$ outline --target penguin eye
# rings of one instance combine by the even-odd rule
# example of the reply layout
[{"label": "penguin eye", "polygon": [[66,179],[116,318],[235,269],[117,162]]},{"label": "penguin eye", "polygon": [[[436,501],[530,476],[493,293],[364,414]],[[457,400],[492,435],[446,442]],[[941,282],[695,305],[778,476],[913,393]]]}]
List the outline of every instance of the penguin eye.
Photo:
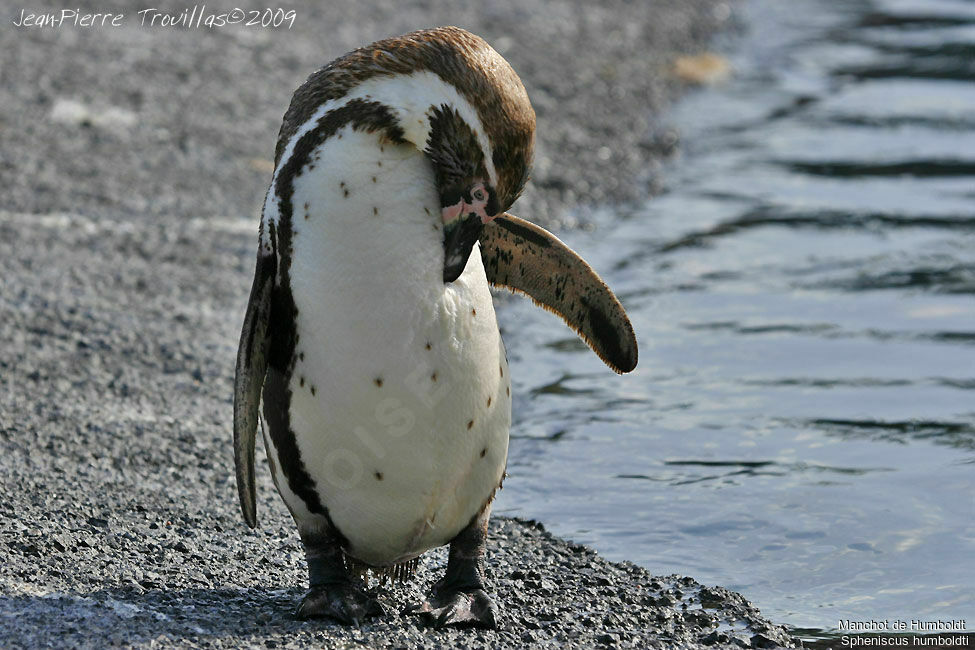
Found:
[{"label": "penguin eye", "polygon": [[478,201],[485,201],[487,197],[485,192],[483,188],[479,187],[474,189],[472,193],[472,198]]}]

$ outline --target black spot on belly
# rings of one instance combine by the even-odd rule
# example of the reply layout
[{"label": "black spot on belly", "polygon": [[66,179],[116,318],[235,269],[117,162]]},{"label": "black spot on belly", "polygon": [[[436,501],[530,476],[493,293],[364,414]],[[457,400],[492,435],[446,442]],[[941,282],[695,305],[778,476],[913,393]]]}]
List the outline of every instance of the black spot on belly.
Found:
[{"label": "black spot on belly", "polygon": [[469,430],[473,427],[474,423],[474,422],[473,418],[472,420],[469,420],[467,424],[467,429]]},{"label": "black spot on belly", "polygon": [[426,351],[427,350],[431,350],[432,348],[432,344],[429,342],[427,342],[425,346]]},{"label": "black spot on belly", "polygon": [[475,308],[472,308],[472,316],[476,316],[476,312],[477,313]]},{"label": "black spot on belly", "polygon": [[480,453],[480,457],[483,458],[484,458],[487,452],[487,448],[483,448]]},{"label": "black spot on belly", "polygon": [[374,474],[377,480],[382,481],[384,477],[382,472],[378,472],[378,471]]},{"label": "black spot on belly", "polygon": [[437,381],[437,373],[435,372],[433,372],[431,376],[431,380],[435,382]]},{"label": "black spot on belly", "polygon": [[492,398],[490,395],[487,399],[487,407],[490,407],[492,404]]},{"label": "black spot on belly", "polygon": [[300,377],[300,382],[299,382],[301,387],[304,387],[305,383],[305,379],[302,375],[302,377]]},{"label": "black spot on belly", "polygon": [[376,377],[374,381],[377,387],[382,387],[383,385],[383,378],[379,377]]},{"label": "black spot on belly", "polygon": [[503,377],[504,375],[504,373],[503,366],[501,366],[499,365],[500,376]]},{"label": "black spot on belly", "polygon": [[317,391],[316,392],[316,388],[313,384],[310,389],[312,395],[315,396]]}]

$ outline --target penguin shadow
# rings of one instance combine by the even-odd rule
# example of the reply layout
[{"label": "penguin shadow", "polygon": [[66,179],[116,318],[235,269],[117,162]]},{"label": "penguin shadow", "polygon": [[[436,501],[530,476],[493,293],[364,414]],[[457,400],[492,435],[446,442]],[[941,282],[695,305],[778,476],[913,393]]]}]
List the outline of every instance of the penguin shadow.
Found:
[{"label": "penguin shadow", "polygon": [[[286,589],[230,588],[141,589],[137,587],[122,586],[85,592],[75,590],[37,595],[28,593],[0,595],[0,633],[4,647],[112,647],[152,641],[233,638],[243,641],[314,633],[328,629],[331,634],[355,634],[354,630],[327,619],[299,620],[295,615],[295,609],[305,590],[298,586]],[[378,627],[419,625],[418,618],[399,615],[388,607],[386,616],[369,625]],[[386,603],[401,602],[404,590],[402,585],[386,585],[371,589]]]}]

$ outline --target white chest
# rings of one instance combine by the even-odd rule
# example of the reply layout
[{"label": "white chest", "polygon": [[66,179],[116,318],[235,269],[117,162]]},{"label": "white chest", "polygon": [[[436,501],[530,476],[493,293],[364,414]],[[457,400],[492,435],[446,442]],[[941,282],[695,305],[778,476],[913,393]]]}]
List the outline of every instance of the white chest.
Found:
[{"label": "white chest", "polygon": [[[291,287],[298,311],[296,360],[290,386],[292,392],[290,418],[302,461],[334,523],[349,542],[352,555],[373,566],[395,564],[448,541],[466,525],[497,487],[505,466],[510,418],[510,385],[505,357],[479,252],[475,249],[461,278],[445,286],[442,279],[443,253],[439,204],[428,160],[411,145],[381,144],[378,136],[344,128],[318,148],[312,162],[294,182]],[[278,476],[281,493],[300,525],[316,526],[314,517]]]}]

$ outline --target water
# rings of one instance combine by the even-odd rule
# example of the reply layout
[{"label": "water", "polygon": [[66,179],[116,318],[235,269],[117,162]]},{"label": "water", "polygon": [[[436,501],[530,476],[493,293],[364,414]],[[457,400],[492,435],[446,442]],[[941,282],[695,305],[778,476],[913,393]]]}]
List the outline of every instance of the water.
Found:
[{"label": "water", "polygon": [[615,377],[552,316],[523,300],[500,310],[517,393],[509,474],[495,511],[539,518],[558,534],[594,545],[606,557],[632,560],[657,573],[679,572],[741,591],[774,620],[790,624],[806,637],[836,629],[840,619],[966,619],[975,628],[975,209],[975,2],[942,0],[753,1],[734,5],[750,29],[728,47],[737,74],[730,82],[689,95],[670,117],[683,133],[681,157],[662,172],[666,191],[638,210],[596,212],[594,232],[565,232],[566,240],[600,270],[627,306],[641,345],[640,368],[630,376]]}]

